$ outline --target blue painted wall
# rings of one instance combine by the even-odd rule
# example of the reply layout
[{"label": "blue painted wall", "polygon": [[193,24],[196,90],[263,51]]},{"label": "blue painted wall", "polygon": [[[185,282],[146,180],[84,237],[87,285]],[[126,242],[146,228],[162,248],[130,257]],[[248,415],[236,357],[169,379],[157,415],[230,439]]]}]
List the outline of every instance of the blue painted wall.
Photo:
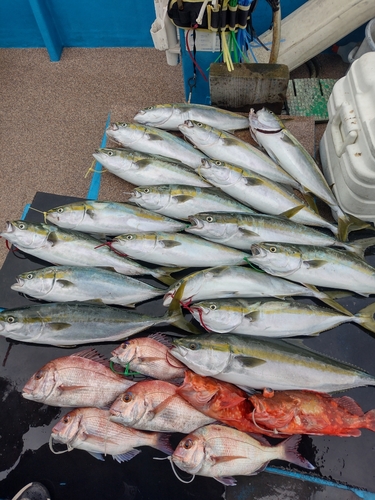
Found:
[{"label": "blue painted wall", "polygon": [[[155,10],[153,0],[44,0],[45,7],[50,14],[62,45],[66,47],[152,47],[153,45],[150,33],[150,27],[155,18]],[[7,47],[22,48],[31,47],[36,48],[45,46],[44,40],[34,16],[29,0],[0,0],[0,47]]]}]

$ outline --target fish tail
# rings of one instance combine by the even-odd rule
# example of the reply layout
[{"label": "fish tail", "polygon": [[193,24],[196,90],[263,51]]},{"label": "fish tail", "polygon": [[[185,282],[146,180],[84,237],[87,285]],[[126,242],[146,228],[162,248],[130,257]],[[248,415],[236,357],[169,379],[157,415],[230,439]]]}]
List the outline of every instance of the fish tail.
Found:
[{"label": "fish tail", "polygon": [[301,435],[294,435],[282,442],[277,446],[281,448],[283,452],[283,456],[279,457],[285,460],[294,464],[310,470],[314,470],[316,468],[298,452],[298,447],[300,443],[301,439]]},{"label": "fish tail", "polygon": [[171,436],[171,434],[167,433],[155,433],[156,435],[156,441],[153,447],[164,453],[168,455],[172,455],[174,451],[174,449],[171,444],[170,440]]},{"label": "fish tail", "polygon": [[175,294],[172,300],[167,313],[167,317],[166,321],[181,329],[190,333],[197,334],[201,333],[195,326],[186,320],[183,314],[180,301],[183,295],[183,293],[186,283],[184,282],[178,289]]},{"label": "fish tail", "polygon": [[375,321],[374,317],[375,311],[375,303],[372,303],[359,311],[359,312],[354,316],[358,318],[358,323],[365,328],[370,331],[374,333],[375,333]]},{"label": "fish tail", "polygon": [[375,237],[370,237],[372,238],[366,238],[360,239],[350,243],[348,243],[345,245],[348,250],[353,252],[362,258],[364,258],[365,251],[368,247],[373,246],[375,245]]},{"label": "fish tail", "polygon": [[374,409],[365,413],[364,417],[365,421],[364,427],[367,429],[375,432],[375,409]]},{"label": "fish tail", "polygon": [[340,208],[338,211],[337,209],[338,225],[338,239],[341,241],[347,241],[349,232],[364,229],[375,229],[371,223],[363,221],[352,215],[342,212]]},{"label": "fish tail", "polygon": [[161,282],[169,286],[173,285],[176,281],[177,280],[170,275],[173,273],[175,273],[185,269],[186,268],[170,267],[172,268],[164,267],[158,267],[160,268],[153,269],[150,273],[150,274]]}]

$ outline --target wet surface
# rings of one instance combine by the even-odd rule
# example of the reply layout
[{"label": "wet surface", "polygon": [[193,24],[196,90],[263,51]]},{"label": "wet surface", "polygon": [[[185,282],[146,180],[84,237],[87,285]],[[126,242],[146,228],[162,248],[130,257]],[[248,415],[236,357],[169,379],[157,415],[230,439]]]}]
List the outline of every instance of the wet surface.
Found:
[{"label": "wet surface", "polygon": [[[171,498],[204,500],[225,498],[229,500],[254,499],[333,499],[348,500],[359,497],[351,491],[266,472],[254,477],[238,477],[238,486],[226,488],[211,478],[196,477],[191,484],[182,484],[174,475],[168,461],[157,461],[152,458],[166,456],[152,448],[142,448],[142,453],[121,465],[108,456],[101,462],[84,451],[76,450],[56,456],[49,449],[48,442],[52,427],[70,409],[53,407],[26,400],[21,395],[23,386],[35,372],[50,360],[82,350],[82,346],[68,349],[14,342],[0,336],[0,500],[9,499],[28,482],[40,481],[50,489],[52,500],[83,500],[126,499],[130,500]],[[314,476],[375,493],[375,470],[373,465],[375,453],[375,433],[364,429],[359,438],[343,438],[331,436],[303,436],[299,451],[317,467]],[[353,364],[375,375],[374,355],[375,349],[375,338],[356,324],[346,324],[314,338],[303,340],[306,345],[323,353]],[[18,274],[49,264],[18,252],[9,254],[0,273],[0,307],[7,308],[29,305],[31,301],[10,289]],[[366,411],[375,408],[375,386],[345,391]],[[44,210],[77,200],[46,193],[37,193],[31,206]],[[357,312],[375,299],[350,296],[339,301],[352,312]],[[157,316],[165,312],[160,299],[141,304],[136,310]],[[92,345],[106,357],[119,343]],[[303,470],[276,460],[270,465],[299,473]],[[31,209],[25,219],[40,223],[44,217]],[[170,327],[147,330],[147,334],[157,331],[174,332]],[[375,256],[371,255],[365,258],[375,267]],[[173,435],[172,441],[175,446],[182,435]],[[153,279],[144,280],[155,285]]]}]

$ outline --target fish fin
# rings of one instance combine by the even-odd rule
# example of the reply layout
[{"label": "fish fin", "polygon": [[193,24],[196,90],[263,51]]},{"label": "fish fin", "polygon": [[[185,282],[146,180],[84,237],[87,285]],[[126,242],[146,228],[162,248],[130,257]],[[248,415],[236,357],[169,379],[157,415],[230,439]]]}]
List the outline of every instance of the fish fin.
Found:
[{"label": "fish fin", "polygon": [[164,139],[157,134],[158,133],[154,133],[150,131],[149,131],[144,135],[146,135],[148,140],[153,141],[161,141]]},{"label": "fish fin", "polygon": [[298,447],[300,443],[301,439],[301,435],[294,435],[277,445],[282,451],[282,455],[280,458],[285,460],[294,464],[310,470],[314,470],[316,466],[314,466],[298,452]]},{"label": "fish fin", "polygon": [[252,357],[244,356],[235,356],[237,360],[241,362],[242,364],[248,368],[253,368],[261,365],[265,363],[266,363],[266,361],[262,359]]},{"label": "fish fin", "polygon": [[52,246],[56,245],[58,243],[59,239],[55,232],[56,231],[52,231],[48,234],[47,241],[49,242],[53,245]]},{"label": "fish fin", "polygon": [[64,386],[64,384],[60,384],[62,385],[59,385],[59,389],[64,392],[66,392],[75,391],[88,386],[83,385],[76,385]]},{"label": "fish fin", "polygon": [[364,229],[370,229],[375,230],[374,226],[370,223],[361,220],[352,215],[345,213],[341,211],[337,213],[338,219],[338,239],[341,241],[347,241],[349,232]]},{"label": "fish fin", "polygon": [[129,461],[140,453],[141,453],[141,450],[135,449],[133,449],[125,453],[117,455],[113,455],[113,459],[120,463],[124,462],[125,461]]},{"label": "fish fin", "polygon": [[239,227],[239,232],[244,234],[245,235],[250,236],[254,236],[258,237],[259,235],[259,234],[255,232],[245,228]]},{"label": "fish fin", "polygon": [[369,247],[375,245],[375,238],[363,238],[346,244],[346,248],[350,247],[349,248],[349,250],[354,252],[355,254],[364,259],[365,254],[365,250]]},{"label": "fish fin", "polygon": [[246,176],[246,172],[245,171],[245,175],[243,178],[244,183],[249,186],[254,186],[263,185],[265,181],[262,179],[255,178]]},{"label": "fish fin", "polygon": [[[314,296],[330,307],[348,316],[352,316],[352,313],[343,306],[333,299],[335,298],[347,297],[347,294],[352,295],[352,293],[345,291],[334,291],[320,292],[314,285],[308,284],[303,283],[303,287],[304,286],[314,292]],[[341,295],[342,292],[345,295]]]},{"label": "fish fin", "polygon": [[186,320],[183,315],[180,301],[183,295],[184,290],[186,285],[185,281],[178,289],[175,294],[172,300],[168,310],[167,317],[168,317],[167,321],[175,326],[181,329],[190,333],[196,334],[200,334],[202,332],[198,329],[191,323]]},{"label": "fish fin", "polygon": [[372,303],[359,311],[355,316],[360,318],[360,325],[370,331],[374,333],[375,333],[375,321],[374,317],[375,311],[375,303]]},{"label": "fish fin", "polygon": [[312,268],[312,269],[321,267],[322,266],[328,263],[327,262],[326,260],[319,259],[315,259],[317,260],[313,260],[303,261],[303,265],[304,265],[308,268]]},{"label": "fish fin", "polygon": [[72,325],[69,323],[58,323],[50,322],[52,323],[48,323],[48,328],[52,330],[58,331],[61,330],[68,328],[70,328]]},{"label": "fish fin", "polygon": [[134,161],[132,166],[138,169],[142,169],[148,167],[150,164],[150,159],[148,158],[144,158],[135,162]]},{"label": "fish fin", "polygon": [[221,137],[221,139],[223,143],[225,146],[238,145],[238,141],[239,142],[236,136],[230,137],[229,135],[225,137]]},{"label": "fish fin", "polygon": [[223,408],[230,408],[239,404],[247,399],[247,398],[239,396],[240,395],[231,394],[230,399],[230,401],[221,401],[220,403],[220,407]]},{"label": "fish fin", "polygon": [[72,356],[70,357],[80,357],[92,360],[93,361],[98,362],[104,365],[105,366],[109,366],[109,361],[101,354],[95,349],[94,348],[90,348],[78,352],[70,355]]},{"label": "fish fin", "polygon": [[176,241],[170,240],[161,240],[159,241],[165,249],[166,248],[173,248],[177,246],[181,246],[181,243]]},{"label": "fish fin", "polygon": [[305,198],[307,205],[308,203],[309,208],[311,208],[315,213],[319,215],[319,211],[314,197],[309,193],[305,191],[303,194],[304,200]]},{"label": "fish fin", "polygon": [[75,284],[72,282],[68,280],[61,279],[57,279],[56,282],[59,285],[63,288],[75,287]]},{"label": "fish fin", "polygon": [[176,282],[176,279],[171,276],[172,273],[176,273],[185,269],[186,268],[172,267],[161,267],[150,270],[150,274],[161,282],[169,286],[170,286]]},{"label": "fish fin", "polygon": [[211,456],[210,459],[215,465],[221,463],[231,462],[233,460],[240,459],[244,459],[249,457],[243,456],[236,456],[234,455],[230,456],[226,456],[222,455],[224,456]]},{"label": "fish fin", "polygon": [[360,417],[361,417],[365,414],[361,408],[351,397],[347,396],[343,396],[339,398],[335,398],[335,400],[339,406],[343,408],[347,411],[353,415]]},{"label": "fish fin", "polygon": [[307,207],[303,204],[302,204],[285,211],[278,215],[289,219],[298,213],[298,212]]},{"label": "fish fin", "polygon": [[373,409],[365,413],[365,428],[366,428],[370,430],[375,431],[375,409]]},{"label": "fish fin", "polygon": [[248,319],[252,322],[256,322],[259,318],[260,314],[259,311],[254,311],[244,315],[244,317]]},{"label": "fish fin", "polygon": [[147,337],[154,340],[162,344],[167,347],[171,347],[172,345],[172,344],[171,340],[166,337],[163,333],[158,332],[151,334]]},{"label": "fish fin", "polygon": [[160,433],[157,439],[157,444],[153,447],[159,450],[168,455],[172,455],[174,451],[174,449],[172,446],[170,442],[171,434],[167,433]]},{"label": "fish fin", "polygon": [[193,199],[193,196],[187,195],[176,195],[174,196],[173,197],[173,201],[176,201],[178,203],[184,203]]},{"label": "fish fin", "polygon": [[86,212],[87,215],[92,219],[94,219],[96,214],[95,215],[95,211],[91,209],[87,209]]},{"label": "fish fin", "polygon": [[98,452],[87,452],[91,455],[98,460],[103,461],[105,460],[103,454]]},{"label": "fish fin", "polygon": [[226,486],[236,486],[237,482],[237,481],[234,477],[230,476],[223,476],[215,477],[214,475],[213,479]]}]

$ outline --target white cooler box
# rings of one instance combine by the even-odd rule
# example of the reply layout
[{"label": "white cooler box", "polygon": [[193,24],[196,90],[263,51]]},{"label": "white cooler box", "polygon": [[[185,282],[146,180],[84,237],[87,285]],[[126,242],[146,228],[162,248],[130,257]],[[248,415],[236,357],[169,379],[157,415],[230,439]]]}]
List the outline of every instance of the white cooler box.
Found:
[{"label": "white cooler box", "polygon": [[328,100],[328,107],[329,121],[325,132],[320,143],[320,155],[324,174],[336,197],[341,208],[346,212],[366,221],[375,222],[375,52],[368,52],[353,62],[346,76],[337,81]]}]

